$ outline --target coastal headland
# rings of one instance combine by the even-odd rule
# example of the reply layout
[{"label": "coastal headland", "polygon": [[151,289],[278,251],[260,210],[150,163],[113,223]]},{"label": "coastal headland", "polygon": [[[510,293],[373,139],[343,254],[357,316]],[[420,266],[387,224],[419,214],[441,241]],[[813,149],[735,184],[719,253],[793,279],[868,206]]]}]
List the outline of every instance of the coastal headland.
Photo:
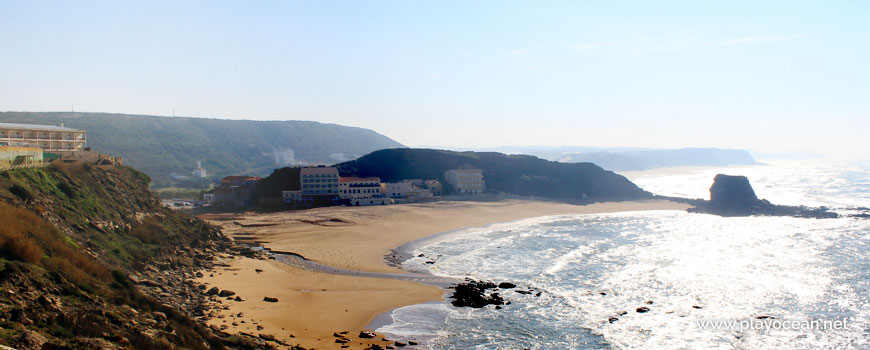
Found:
[{"label": "coastal headland", "polygon": [[[239,242],[283,252],[292,252],[317,263],[347,270],[383,273],[406,273],[396,267],[388,265],[385,257],[395,248],[409,242],[443,232],[548,215],[581,214],[655,210],[687,210],[688,204],[657,200],[612,202],[578,205],[541,201],[511,200],[495,202],[448,202],[362,207],[330,207],[277,213],[211,214],[199,217],[222,228],[223,233]],[[233,291],[233,295],[214,299],[221,315],[208,321],[211,326],[224,328],[230,332],[242,332],[256,336],[272,337],[287,344],[320,349],[365,348],[372,344],[386,345],[393,344],[378,337],[362,340],[358,336],[377,315],[398,307],[443,299],[445,291],[437,286],[403,280],[322,273],[264,258],[223,255],[214,269],[204,274],[198,281],[221,290]],[[347,343],[336,342],[342,338],[349,339]]]}]

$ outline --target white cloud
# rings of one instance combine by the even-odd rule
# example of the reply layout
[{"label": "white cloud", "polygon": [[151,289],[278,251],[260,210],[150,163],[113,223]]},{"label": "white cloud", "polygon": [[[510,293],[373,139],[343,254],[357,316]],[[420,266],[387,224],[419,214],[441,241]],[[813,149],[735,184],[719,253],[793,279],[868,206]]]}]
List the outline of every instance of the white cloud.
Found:
[{"label": "white cloud", "polygon": [[802,35],[768,35],[766,36],[751,36],[732,39],[722,42],[723,45],[738,45],[758,43],[776,42],[792,40],[800,39],[806,37]]}]

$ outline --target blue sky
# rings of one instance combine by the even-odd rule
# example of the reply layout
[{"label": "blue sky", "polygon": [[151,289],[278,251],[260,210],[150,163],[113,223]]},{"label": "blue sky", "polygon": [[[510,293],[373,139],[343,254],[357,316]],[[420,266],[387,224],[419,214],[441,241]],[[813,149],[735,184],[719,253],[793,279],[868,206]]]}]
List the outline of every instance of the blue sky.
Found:
[{"label": "blue sky", "polygon": [[131,2],[117,1],[87,2],[0,1],[0,110],[33,111],[84,111],[172,115],[265,120],[301,119],[372,128],[405,144],[480,147],[507,145],[556,145],[674,147],[692,146],[745,148],[765,152],[804,150],[867,160],[870,147],[870,2],[862,1],[621,1],[432,1]]}]

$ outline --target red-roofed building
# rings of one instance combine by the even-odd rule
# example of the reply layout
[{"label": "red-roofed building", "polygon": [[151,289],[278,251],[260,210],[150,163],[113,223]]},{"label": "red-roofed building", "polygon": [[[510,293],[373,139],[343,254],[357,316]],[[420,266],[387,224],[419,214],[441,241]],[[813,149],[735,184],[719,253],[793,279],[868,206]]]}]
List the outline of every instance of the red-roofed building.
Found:
[{"label": "red-roofed building", "polygon": [[384,196],[381,190],[380,179],[376,177],[368,177],[364,178],[354,177],[341,177],[339,180],[339,195],[341,199],[366,198],[383,198]]}]

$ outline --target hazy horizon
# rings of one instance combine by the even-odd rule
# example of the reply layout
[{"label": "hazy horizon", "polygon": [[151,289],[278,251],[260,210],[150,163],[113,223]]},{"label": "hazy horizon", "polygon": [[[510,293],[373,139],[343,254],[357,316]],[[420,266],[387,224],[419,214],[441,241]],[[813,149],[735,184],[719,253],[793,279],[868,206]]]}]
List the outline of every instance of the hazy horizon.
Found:
[{"label": "hazy horizon", "polygon": [[360,2],[340,4],[299,2],[265,3],[162,2],[142,4],[97,2],[45,4],[4,2],[0,4],[0,45],[12,49],[0,57],[0,111],[79,111],[231,119],[278,120],[310,120],[372,129],[408,146],[441,145],[458,148],[548,145],[669,148],[696,147],[736,148],[765,153],[812,152],[834,157],[867,160],[870,75],[869,25],[863,18],[870,3],[733,2],[717,4],[691,2],[615,4],[556,2],[533,6],[505,2],[443,3]]}]

